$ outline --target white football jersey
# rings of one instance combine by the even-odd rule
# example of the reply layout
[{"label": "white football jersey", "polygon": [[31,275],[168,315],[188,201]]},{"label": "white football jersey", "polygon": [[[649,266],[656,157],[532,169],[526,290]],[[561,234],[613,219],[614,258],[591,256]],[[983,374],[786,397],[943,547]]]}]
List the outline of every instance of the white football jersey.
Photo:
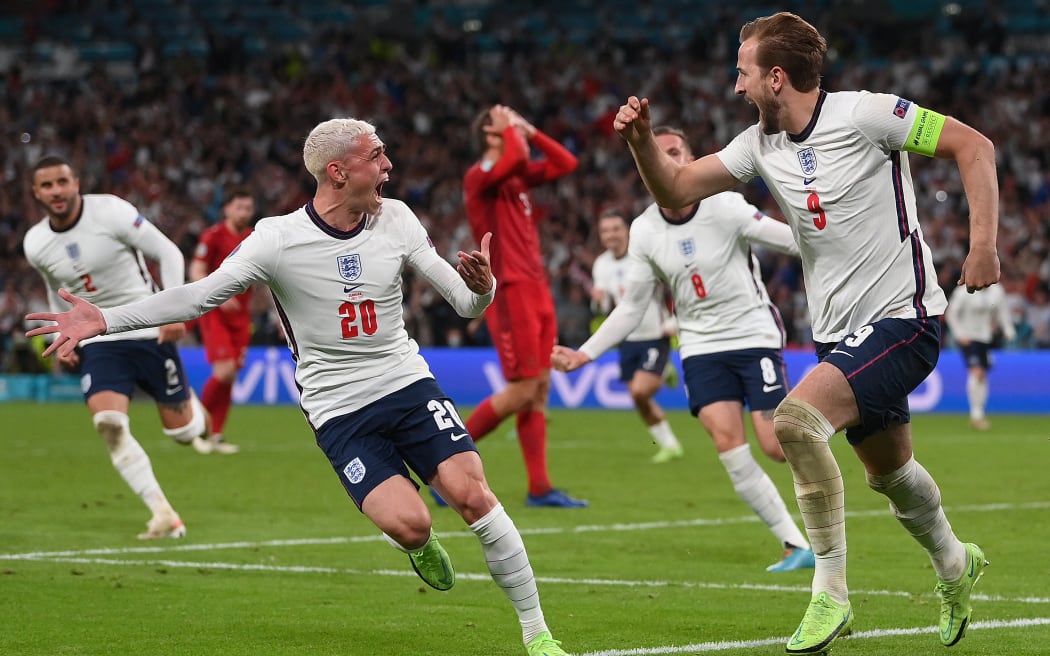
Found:
[{"label": "white football jersey", "polygon": [[716,155],[736,179],[746,181],[760,175],[786,216],[800,248],[814,337],[817,342],[836,342],[862,326],[886,317],[919,318],[943,314],[947,302],[937,280],[932,257],[919,225],[908,157],[902,150],[919,113],[917,105],[896,96],[858,91],[821,94],[810,124],[800,135],[764,134],[757,123],[742,133]]},{"label": "white football jersey", "polygon": [[949,302],[946,317],[951,334],[956,338],[989,344],[993,342],[996,326],[1000,327],[1006,340],[1010,341],[1015,338],[1016,332],[1005,299],[1005,292],[1000,285],[996,284],[970,294],[963,285],[954,289]]},{"label": "white football jersey", "polygon": [[665,218],[654,203],[631,224],[628,256],[627,295],[599,329],[580,349],[593,359],[618,342],[619,335],[633,325],[658,282],[663,282],[671,290],[678,327],[679,349],[682,357],[753,348],[783,348],[784,334],[779,313],[769,299],[756,258],[751,250],[752,242],[797,255],[797,250],[788,226],[765,215],[736,192],[724,192],[702,200],[691,217],[676,222]]},{"label": "white football jersey", "polygon": [[[153,294],[157,287],[147,268],[144,255],[158,262],[162,281],[166,288],[184,283],[185,264],[182,252],[130,203],[116,196],[105,194],[84,194],[82,198],[82,211],[80,217],[69,229],[54,231],[46,217],[28,230],[24,239],[24,249],[27,260],[45,278],[51,311],[62,312],[70,306],[56,294],[60,287],[103,308],[134,302]],[[146,328],[118,336],[103,335],[83,342],[157,338],[157,328]]]},{"label": "white football jersey", "polygon": [[369,216],[350,232],[338,231],[324,222],[310,204],[288,215],[266,218],[258,222],[254,230],[216,271],[200,281],[160,293],[146,301],[103,312],[110,331],[195,317],[258,282],[270,287],[296,363],[301,408],[315,430],[331,418],[349,413],[433,374],[404,327],[401,271],[409,264],[431,282],[462,316],[478,316],[491,301],[494,291],[478,296],[468,289],[455,269],[438,255],[417,216],[403,202],[385,198],[381,216]]},{"label": "white football jersey", "polygon": [[[630,259],[626,254],[621,258],[616,258],[612,251],[607,250],[596,258],[592,267],[592,278],[594,287],[602,290],[613,302],[613,308],[622,302],[626,293],[626,282]],[[662,285],[655,285],[641,322],[624,340],[630,342],[656,340],[664,337],[663,324],[669,313],[664,301]]]}]

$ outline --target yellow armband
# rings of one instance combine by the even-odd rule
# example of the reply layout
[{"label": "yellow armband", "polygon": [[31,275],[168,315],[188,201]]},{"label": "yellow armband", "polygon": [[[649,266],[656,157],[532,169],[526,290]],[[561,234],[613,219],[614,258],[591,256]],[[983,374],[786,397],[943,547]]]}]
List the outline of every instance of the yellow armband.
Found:
[{"label": "yellow armband", "polygon": [[927,156],[933,158],[945,121],[945,116],[930,110],[916,106],[917,114],[905,144],[903,150]]}]

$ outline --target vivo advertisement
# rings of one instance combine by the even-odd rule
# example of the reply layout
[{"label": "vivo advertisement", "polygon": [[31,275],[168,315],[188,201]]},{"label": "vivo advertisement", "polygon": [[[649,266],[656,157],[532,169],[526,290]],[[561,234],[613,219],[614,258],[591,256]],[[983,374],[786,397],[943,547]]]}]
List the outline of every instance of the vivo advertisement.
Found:
[{"label": "vivo advertisement", "polygon": [[[1050,351],[1008,351],[994,353],[993,367],[989,374],[990,390],[989,413],[1050,413]],[[490,349],[461,348],[451,349],[422,349],[438,382],[459,405],[474,405],[505,384],[495,352]],[[570,374],[552,372],[550,406],[558,408],[593,408],[632,409],[633,405],[625,386],[619,380],[619,370],[616,352],[609,352],[595,362]],[[234,402],[241,404],[298,404],[298,393],[294,378],[294,364],[286,347],[252,348],[234,389]],[[937,368],[909,398],[912,412],[966,412],[966,370],[959,351],[947,350],[942,352]],[[201,348],[184,348],[181,352],[191,383],[200,391],[210,371]],[[788,351],[784,353],[790,383],[798,381],[815,365],[815,356],[809,351]],[[665,409],[687,410],[684,386],[680,383],[677,389],[664,389],[655,397]],[[681,369],[675,353],[674,363]]]}]

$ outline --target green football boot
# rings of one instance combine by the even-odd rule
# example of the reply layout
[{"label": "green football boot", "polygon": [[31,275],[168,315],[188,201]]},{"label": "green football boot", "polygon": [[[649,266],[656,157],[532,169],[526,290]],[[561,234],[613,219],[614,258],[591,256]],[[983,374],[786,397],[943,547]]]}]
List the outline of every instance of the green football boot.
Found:
[{"label": "green football boot", "polygon": [[431,587],[440,591],[447,591],[455,585],[455,572],[451,561],[446,551],[439,542],[436,536],[432,535],[431,539],[419,550],[408,554],[413,568],[420,578]]},{"label": "green football boot", "polygon": [[815,654],[826,655],[830,650],[830,646],[836,638],[848,636],[852,632],[853,616],[851,603],[840,604],[831,599],[826,592],[821,592],[812,599],[800,625],[786,645],[786,653],[791,654]]},{"label": "green football boot", "polygon": [[948,582],[939,579],[935,589],[941,599],[940,622],[940,638],[943,645],[951,647],[963,638],[972,612],[970,597],[972,589],[988,564],[983,551],[975,544],[968,543],[964,545],[967,556],[967,564],[962,576],[956,582]]}]

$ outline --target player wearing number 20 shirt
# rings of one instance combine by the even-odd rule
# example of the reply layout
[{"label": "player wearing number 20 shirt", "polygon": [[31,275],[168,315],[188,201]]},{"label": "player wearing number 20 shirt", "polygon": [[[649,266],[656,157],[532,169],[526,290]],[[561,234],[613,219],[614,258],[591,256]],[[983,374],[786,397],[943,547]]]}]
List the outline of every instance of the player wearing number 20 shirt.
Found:
[{"label": "player wearing number 20 shirt", "polygon": [[[418,218],[403,202],[385,198],[381,217],[368,216],[349,232],[341,232],[323,221],[310,203],[292,214],[262,219],[248,238],[209,277],[173,291],[179,298],[167,300],[167,306],[199,314],[257,282],[271,288],[296,364],[296,379],[301,391],[300,405],[314,429],[336,416],[352,412],[409,385],[432,375],[415,342],[408,336],[403,320],[401,271],[410,264],[445,296],[457,311],[477,316],[491,300],[491,295],[475,295],[467,289],[457,273],[436,252]],[[109,325],[133,325],[138,321],[128,307],[106,315]],[[155,322],[157,308],[143,308]]]}]

